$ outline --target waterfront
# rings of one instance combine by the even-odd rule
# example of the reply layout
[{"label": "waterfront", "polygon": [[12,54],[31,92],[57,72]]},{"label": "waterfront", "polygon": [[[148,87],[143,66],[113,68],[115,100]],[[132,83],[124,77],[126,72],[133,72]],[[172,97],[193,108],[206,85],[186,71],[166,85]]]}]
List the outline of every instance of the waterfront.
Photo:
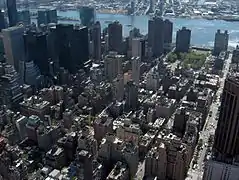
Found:
[{"label": "waterfront", "polygon": [[[175,39],[177,30],[184,26],[192,30],[192,36],[191,45],[212,47],[213,45],[215,33],[218,29],[224,30],[228,30],[230,38],[229,43],[229,47],[235,47],[239,41],[239,22],[231,22],[220,20],[193,19],[181,18],[169,18],[174,24],[174,30],[173,37],[175,41]],[[96,20],[100,20],[102,28],[106,27],[110,21],[119,21],[123,26],[123,35],[128,36],[130,30],[134,27],[139,28],[142,34],[147,34],[149,16],[144,15],[140,16],[131,16],[119,14],[108,14],[96,13]],[[58,16],[79,19],[79,12],[72,10],[66,11],[58,11]],[[78,22],[74,21],[58,21],[61,23],[70,23],[74,24]]]}]

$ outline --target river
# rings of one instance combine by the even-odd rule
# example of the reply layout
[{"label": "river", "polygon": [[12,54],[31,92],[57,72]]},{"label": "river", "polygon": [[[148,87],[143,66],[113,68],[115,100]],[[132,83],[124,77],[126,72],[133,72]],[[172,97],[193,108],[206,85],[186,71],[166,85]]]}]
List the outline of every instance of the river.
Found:
[{"label": "river", "polygon": [[[239,42],[239,22],[231,22],[220,20],[193,19],[181,18],[169,18],[174,24],[174,28],[173,39],[175,40],[177,30],[184,26],[192,30],[191,44],[197,46],[203,46],[212,47],[214,42],[215,32],[219,29],[223,30],[228,30],[229,34],[229,47],[235,47]],[[96,13],[96,20],[100,21],[102,28],[106,27],[110,21],[119,21],[123,26],[123,35],[128,37],[130,29],[133,27],[139,28],[142,34],[147,34],[148,24],[149,17],[145,15],[139,16],[131,16],[119,14],[108,14]],[[58,16],[71,17],[75,18],[79,18],[79,12],[72,10],[66,11],[58,11]],[[75,21],[58,21],[61,23],[71,23],[75,24]]]}]

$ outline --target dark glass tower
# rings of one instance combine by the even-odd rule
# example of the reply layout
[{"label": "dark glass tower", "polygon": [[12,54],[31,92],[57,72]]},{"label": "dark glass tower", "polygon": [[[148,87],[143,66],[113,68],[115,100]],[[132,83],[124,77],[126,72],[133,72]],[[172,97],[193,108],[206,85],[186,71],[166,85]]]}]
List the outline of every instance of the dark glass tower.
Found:
[{"label": "dark glass tower", "polygon": [[108,39],[109,37],[108,41],[109,51],[112,51],[121,52],[122,48],[121,46],[122,44],[122,25],[117,21],[114,22],[109,24],[108,27]]},{"label": "dark glass tower", "polygon": [[166,19],[164,22],[164,43],[172,43],[173,29],[173,24],[170,20]]},{"label": "dark glass tower", "polygon": [[88,27],[92,26],[95,22],[95,9],[93,7],[89,7],[85,6],[86,7],[81,7],[80,10],[80,16],[81,24]]},{"label": "dark glass tower", "polygon": [[101,26],[99,21],[97,21],[93,26],[92,30],[92,34],[93,50],[93,58],[97,61],[99,61],[101,58]]},{"label": "dark glass tower", "polygon": [[89,44],[88,33],[88,29],[87,27],[83,27],[79,29],[74,29],[73,33],[73,37],[71,41],[71,52],[72,62],[76,65],[77,69],[75,69],[75,71],[78,69],[83,68],[85,61],[86,63],[89,59]]},{"label": "dark glass tower", "polygon": [[183,52],[181,53],[187,52],[189,51],[191,38],[191,30],[190,30],[185,27],[181,28],[183,29],[177,31],[176,38],[176,52]]},{"label": "dark glass tower", "polygon": [[34,62],[39,68],[41,72],[41,74],[47,75],[49,71],[48,55],[47,44],[47,40],[46,35],[45,33],[27,32],[24,36],[24,40],[26,59],[28,61],[34,61]]},{"label": "dark glass tower", "polygon": [[16,0],[7,0],[7,8],[8,12],[9,26],[11,27],[16,25],[17,23],[17,18],[18,20],[17,15],[18,17],[16,5]]},{"label": "dark glass tower", "polygon": [[37,23],[39,27],[42,24],[46,24],[44,25],[51,23],[57,23],[58,19],[57,18],[57,13],[56,9],[47,9],[43,10],[39,10],[38,12],[38,16]]},{"label": "dark glass tower", "polygon": [[24,11],[19,11],[18,14],[18,22],[20,23],[24,23],[24,25],[28,25],[31,24],[30,14],[29,10],[22,10]]},{"label": "dark glass tower", "polygon": [[154,17],[153,19],[149,20],[148,25],[148,44],[152,49],[153,55],[156,57],[158,57],[162,55],[164,50],[164,23],[163,19],[158,17]]},{"label": "dark glass tower", "polygon": [[58,60],[57,65],[58,63],[60,67],[64,67],[65,69],[69,70],[70,73],[75,73],[79,68],[83,68],[85,62],[89,60],[89,46],[88,33],[88,29],[87,27],[77,28],[79,29],[74,29],[73,25],[65,24],[58,24],[54,30],[51,30],[51,40],[50,38],[51,43],[47,43],[50,45],[51,58],[52,57],[54,61]]},{"label": "dark glass tower", "polygon": [[4,12],[0,10],[0,33],[1,31],[1,30],[5,28],[5,23]]}]

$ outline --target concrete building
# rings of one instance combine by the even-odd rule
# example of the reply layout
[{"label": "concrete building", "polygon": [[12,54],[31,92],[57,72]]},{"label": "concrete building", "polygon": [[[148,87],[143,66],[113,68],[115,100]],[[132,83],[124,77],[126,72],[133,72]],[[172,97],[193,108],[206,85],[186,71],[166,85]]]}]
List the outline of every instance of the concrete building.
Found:
[{"label": "concrete building", "polygon": [[17,73],[12,65],[10,65],[3,63],[1,64],[0,62],[0,85],[1,83],[0,92],[0,104],[5,105],[9,108],[11,108],[18,107],[20,102],[23,100],[23,96],[22,91],[20,87],[20,78],[18,73]]},{"label": "concrete building", "polygon": [[142,58],[143,57],[143,53],[145,50],[145,44],[143,40],[139,38],[133,38],[132,41],[132,54],[131,52],[132,57],[138,57]]},{"label": "concrete building", "polygon": [[122,38],[123,38],[122,35],[122,25],[117,21],[114,22],[109,24],[108,27],[108,50],[111,51],[115,51],[119,53],[123,50],[122,49],[121,46],[123,41]]},{"label": "concrete building", "polygon": [[219,55],[221,53],[219,52],[226,51],[227,51],[228,47],[229,35],[227,30],[224,32],[222,32],[219,30],[218,29],[215,35],[214,46],[213,54],[215,55]]},{"label": "concrete building", "polygon": [[140,57],[133,57],[131,58],[132,68],[132,80],[137,84],[135,85],[139,85],[140,79],[140,70],[141,62]]},{"label": "concrete building", "polygon": [[146,156],[145,163],[145,173],[146,177],[154,177],[154,176],[158,177],[159,180],[163,180],[166,179],[167,167],[167,156],[166,147],[164,143],[161,143],[158,147],[154,147],[150,150]]},{"label": "concrete building", "polygon": [[238,106],[239,88],[239,84],[238,82],[239,78],[238,74],[230,74],[225,81],[222,97],[220,112],[219,118],[215,135],[214,147],[215,157],[216,155],[216,160],[227,162],[232,162],[235,157],[239,155],[239,133],[238,128],[239,130],[239,125],[237,115],[238,111],[237,106]]},{"label": "concrete building", "polygon": [[239,177],[238,170],[239,172],[239,167],[238,165],[234,165],[225,163],[212,160],[209,160],[207,163],[204,171],[203,180],[217,180],[221,179],[226,180],[237,180]]},{"label": "concrete building", "polygon": [[105,56],[104,61],[105,77],[110,81],[114,80],[117,76],[117,75],[122,73],[122,64],[125,57],[124,55],[118,55],[117,52],[109,52],[109,54]]},{"label": "concrete building", "polygon": [[117,137],[127,142],[131,142],[137,145],[139,142],[140,134],[141,136],[142,132],[140,128],[139,124],[132,123],[130,119],[122,119],[122,120],[116,128],[116,133]]},{"label": "concrete building", "polygon": [[136,110],[136,109],[138,105],[138,87],[135,83],[135,82],[131,80],[132,81],[127,82],[125,94],[126,95],[126,99],[125,103],[127,111],[128,110]]},{"label": "concrete building", "polygon": [[50,166],[56,169],[60,169],[66,165],[66,161],[65,154],[63,148],[57,147],[58,146],[53,146],[52,149],[51,149],[46,153],[45,162],[46,160],[46,165]]},{"label": "concrete building", "polygon": [[186,128],[187,121],[189,117],[189,112],[186,112],[186,109],[182,107],[180,107],[176,112],[175,114],[173,128],[174,132],[181,137],[184,135]]},{"label": "concrete building", "polygon": [[122,101],[124,97],[124,78],[122,74],[118,74],[118,75],[113,81],[113,94],[114,98],[118,101]]},{"label": "concrete building", "polygon": [[29,98],[24,100],[24,101],[20,103],[20,110],[23,115],[27,116],[34,115],[39,116],[39,118],[43,120],[45,115],[47,115],[50,111],[50,103],[47,101],[42,100],[44,99],[37,97],[39,96],[33,96]]},{"label": "concrete building", "polygon": [[28,139],[33,140],[31,141],[37,142],[37,130],[41,123],[41,121],[39,117],[34,115],[31,115],[28,119],[28,121],[26,125],[26,131]]},{"label": "concrete building", "polygon": [[19,72],[19,63],[20,61],[24,61],[25,57],[24,52],[24,42],[23,38],[24,28],[15,26],[16,27],[12,27],[2,30],[4,47],[6,58],[7,63],[11,65],[13,65],[17,72],[18,70]]},{"label": "concrete building", "polygon": [[82,150],[78,152],[77,151],[76,158],[76,165],[78,170],[77,177],[80,180],[85,180],[85,179],[89,180],[93,180],[93,158],[92,154],[87,151],[83,150]]},{"label": "concrete building", "polygon": [[191,30],[187,29],[185,28],[187,27],[183,27],[182,29],[177,31],[176,38],[176,52],[183,52],[181,53],[187,52],[189,51],[191,39]]},{"label": "concrete building", "polygon": [[113,118],[109,117],[107,116],[109,115],[104,114],[100,114],[96,119],[94,122],[94,126],[93,124],[95,135],[95,139],[98,141],[102,140],[106,134],[106,133],[110,133],[113,132]]},{"label": "concrete building", "polygon": [[119,161],[115,164],[115,166],[114,167],[107,177],[106,180],[128,180],[129,178],[129,173],[127,165]]},{"label": "concrete building", "polygon": [[160,80],[158,72],[156,68],[153,68],[147,73],[146,78],[146,89],[149,90],[154,90],[154,91],[158,90],[159,86],[159,80]]}]

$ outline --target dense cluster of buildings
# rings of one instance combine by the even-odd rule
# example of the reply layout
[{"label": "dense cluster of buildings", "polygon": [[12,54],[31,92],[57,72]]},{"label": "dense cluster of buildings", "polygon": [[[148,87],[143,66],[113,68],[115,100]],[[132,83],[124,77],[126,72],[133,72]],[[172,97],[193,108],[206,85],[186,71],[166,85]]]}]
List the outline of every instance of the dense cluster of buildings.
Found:
[{"label": "dense cluster of buildings", "polygon": [[[15,5],[8,0],[9,28],[1,28],[1,37],[3,41],[5,58],[0,64],[0,126],[1,130],[0,141],[0,178],[8,180],[40,179],[55,180],[81,179],[90,180],[103,179],[110,180],[119,179],[126,180],[135,178],[184,180],[190,167],[199,138],[199,134],[205,123],[214,97],[219,86],[220,77],[227,54],[228,34],[216,34],[214,52],[215,56],[205,61],[200,70],[186,69],[179,62],[176,66],[167,62],[165,56],[166,52],[187,53],[190,49],[191,31],[185,27],[177,31],[176,48],[172,43],[173,23],[158,17],[149,20],[147,36],[141,35],[138,29],[134,28],[130,32],[129,38],[122,38],[122,25],[118,22],[111,22],[102,33],[100,23],[86,17],[83,25],[57,24],[57,16],[55,10],[38,11],[38,27],[29,24],[28,15],[20,11],[18,15]],[[227,103],[222,108],[215,140],[215,158],[227,162],[234,162],[237,154],[237,117],[236,113],[237,101],[236,89],[237,83],[227,78],[222,101]],[[18,25],[17,16],[21,14],[23,25]],[[233,57],[236,63],[239,55],[237,48]],[[95,12],[85,8],[85,13],[89,16]],[[6,21],[0,15],[0,26]],[[225,123],[226,118],[230,120],[230,124]],[[220,140],[225,137],[226,144]],[[218,163],[213,160],[212,164]]]}]

